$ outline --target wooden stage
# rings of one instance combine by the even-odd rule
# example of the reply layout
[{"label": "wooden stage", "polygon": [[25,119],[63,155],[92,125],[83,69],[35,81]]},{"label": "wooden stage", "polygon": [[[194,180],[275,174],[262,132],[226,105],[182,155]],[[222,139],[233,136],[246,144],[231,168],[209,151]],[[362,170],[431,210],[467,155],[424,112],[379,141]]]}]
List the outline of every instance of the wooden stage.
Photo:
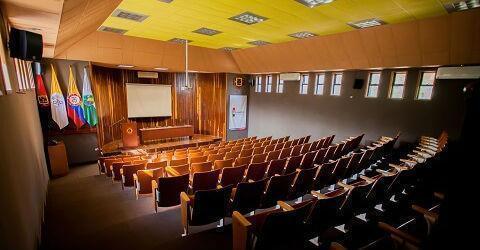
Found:
[{"label": "wooden stage", "polygon": [[222,139],[221,137],[209,135],[196,134],[191,138],[186,137],[180,138],[176,138],[170,139],[138,146],[134,148],[123,148],[122,140],[116,140],[110,143],[104,145],[101,150],[103,155],[124,153],[122,154],[144,154],[150,152],[159,152],[163,150],[167,150],[172,149],[203,145],[221,141]]}]

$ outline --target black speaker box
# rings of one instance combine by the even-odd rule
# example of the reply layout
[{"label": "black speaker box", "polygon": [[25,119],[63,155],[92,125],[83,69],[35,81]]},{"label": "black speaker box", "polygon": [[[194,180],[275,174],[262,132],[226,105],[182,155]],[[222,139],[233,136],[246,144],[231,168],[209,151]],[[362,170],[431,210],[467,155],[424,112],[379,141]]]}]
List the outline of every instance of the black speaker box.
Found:
[{"label": "black speaker box", "polygon": [[364,80],[362,79],[355,79],[353,87],[353,89],[362,89],[364,84]]},{"label": "black speaker box", "polygon": [[30,61],[39,61],[42,59],[43,49],[43,42],[42,35],[27,31],[11,28],[10,32],[9,43],[10,56],[18,59]]}]

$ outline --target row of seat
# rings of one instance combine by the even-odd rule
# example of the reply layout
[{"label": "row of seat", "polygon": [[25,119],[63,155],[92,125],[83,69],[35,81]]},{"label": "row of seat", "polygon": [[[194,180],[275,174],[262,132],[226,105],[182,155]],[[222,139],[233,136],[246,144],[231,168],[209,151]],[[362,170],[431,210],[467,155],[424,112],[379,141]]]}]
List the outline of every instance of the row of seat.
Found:
[{"label": "row of seat", "polygon": [[[387,164],[394,161],[388,158],[392,151],[385,151],[369,168],[369,175],[364,169],[358,179],[341,181],[337,182],[336,189],[325,192],[312,191],[314,198],[298,204],[288,204],[282,201],[278,201],[278,208],[246,217],[241,211],[233,211],[233,249],[295,249],[303,247],[305,242],[313,238],[327,246],[329,241],[325,233],[336,226],[343,224],[346,230],[344,244],[352,249],[360,248],[360,243],[365,243],[364,238],[377,236],[372,228],[364,225],[373,225],[378,229],[378,225],[389,233],[404,240],[411,241],[412,237],[407,237],[401,232],[383,222],[377,223],[387,219],[387,215],[405,207],[403,203],[409,204],[412,200],[411,194],[417,193],[418,189],[411,189],[418,183],[418,170],[424,167],[430,158],[437,157],[445,146],[446,140],[433,140],[429,138],[422,138],[421,143],[403,159],[398,160],[401,164]],[[418,211],[422,211],[422,215],[431,214],[431,210],[414,208]],[[388,143],[388,138],[381,138],[380,143],[384,145]],[[413,242],[419,243],[418,239],[413,238]],[[387,150],[390,145],[382,147]],[[364,214],[363,218],[357,217]]]}]

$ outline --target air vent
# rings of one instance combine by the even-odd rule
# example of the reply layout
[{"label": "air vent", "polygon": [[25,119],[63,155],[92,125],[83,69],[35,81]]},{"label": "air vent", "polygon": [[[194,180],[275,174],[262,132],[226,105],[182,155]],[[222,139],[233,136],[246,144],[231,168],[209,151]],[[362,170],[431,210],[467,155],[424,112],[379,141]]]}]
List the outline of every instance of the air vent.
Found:
[{"label": "air vent", "polygon": [[127,30],[116,28],[104,26],[102,26],[97,30],[101,31],[114,33],[119,34],[124,34],[128,31]]},{"label": "air vent", "polygon": [[158,72],[152,72],[142,71],[138,71],[137,73],[137,77],[139,78],[143,78],[156,79],[158,78]]},{"label": "air vent", "polygon": [[216,30],[203,27],[203,28],[198,29],[192,32],[204,35],[212,36],[223,32]]},{"label": "air vent", "polygon": [[120,9],[116,9],[112,14],[113,17],[116,17],[129,20],[139,22],[143,22],[147,17],[148,19],[148,15],[140,14],[141,13],[136,13]]},{"label": "air vent", "polygon": [[298,2],[308,7],[313,8],[319,5],[322,5],[327,4],[333,2],[333,0],[295,0]]},{"label": "air vent", "polygon": [[182,44],[185,44],[185,42],[189,43],[193,41],[189,40],[188,40],[180,38],[173,38],[169,40],[168,41],[170,42]]},{"label": "air vent", "polygon": [[467,0],[465,1],[461,1],[453,3],[444,4],[445,9],[450,13],[453,12],[457,12],[472,9],[480,7],[480,0]]},{"label": "air vent", "polygon": [[383,25],[387,23],[377,18],[370,18],[372,19],[368,19],[355,22],[351,22],[347,23],[349,25],[353,27],[353,28],[360,29],[366,28]]},{"label": "air vent", "polygon": [[245,12],[238,15],[229,18],[230,20],[245,24],[250,25],[262,22],[268,19],[268,18],[249,12]]},{"label": "air vent", "polygon": [[259,46],[267,45],[271,43],[265,41],[259,40],[254,41],[248,42],[248,44]]},{"label": "air vent", "polygon": [[294,38],[301,39],[317,36],[316,34],[306,31],[301,31],[303,32],[292,33],[294,34],[289,34],[289,36]]},{"label": "air vent", "polygon": [[224,47],[220,49],[227,51],[232,51],[237,49],[238,48],[230,47]]}]

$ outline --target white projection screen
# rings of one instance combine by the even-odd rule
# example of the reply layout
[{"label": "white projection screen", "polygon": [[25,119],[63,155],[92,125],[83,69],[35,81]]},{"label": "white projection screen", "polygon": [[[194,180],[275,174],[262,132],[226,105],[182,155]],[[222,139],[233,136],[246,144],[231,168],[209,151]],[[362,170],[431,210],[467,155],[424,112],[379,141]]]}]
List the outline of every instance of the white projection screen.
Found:
[{"label": "white projection screen", "polygon": [[126,83],[126,84],[128,115],[129,118],[158,117],[167,117],[172,115],[171,98],[171,85],[155,84],[144,84]]}]

